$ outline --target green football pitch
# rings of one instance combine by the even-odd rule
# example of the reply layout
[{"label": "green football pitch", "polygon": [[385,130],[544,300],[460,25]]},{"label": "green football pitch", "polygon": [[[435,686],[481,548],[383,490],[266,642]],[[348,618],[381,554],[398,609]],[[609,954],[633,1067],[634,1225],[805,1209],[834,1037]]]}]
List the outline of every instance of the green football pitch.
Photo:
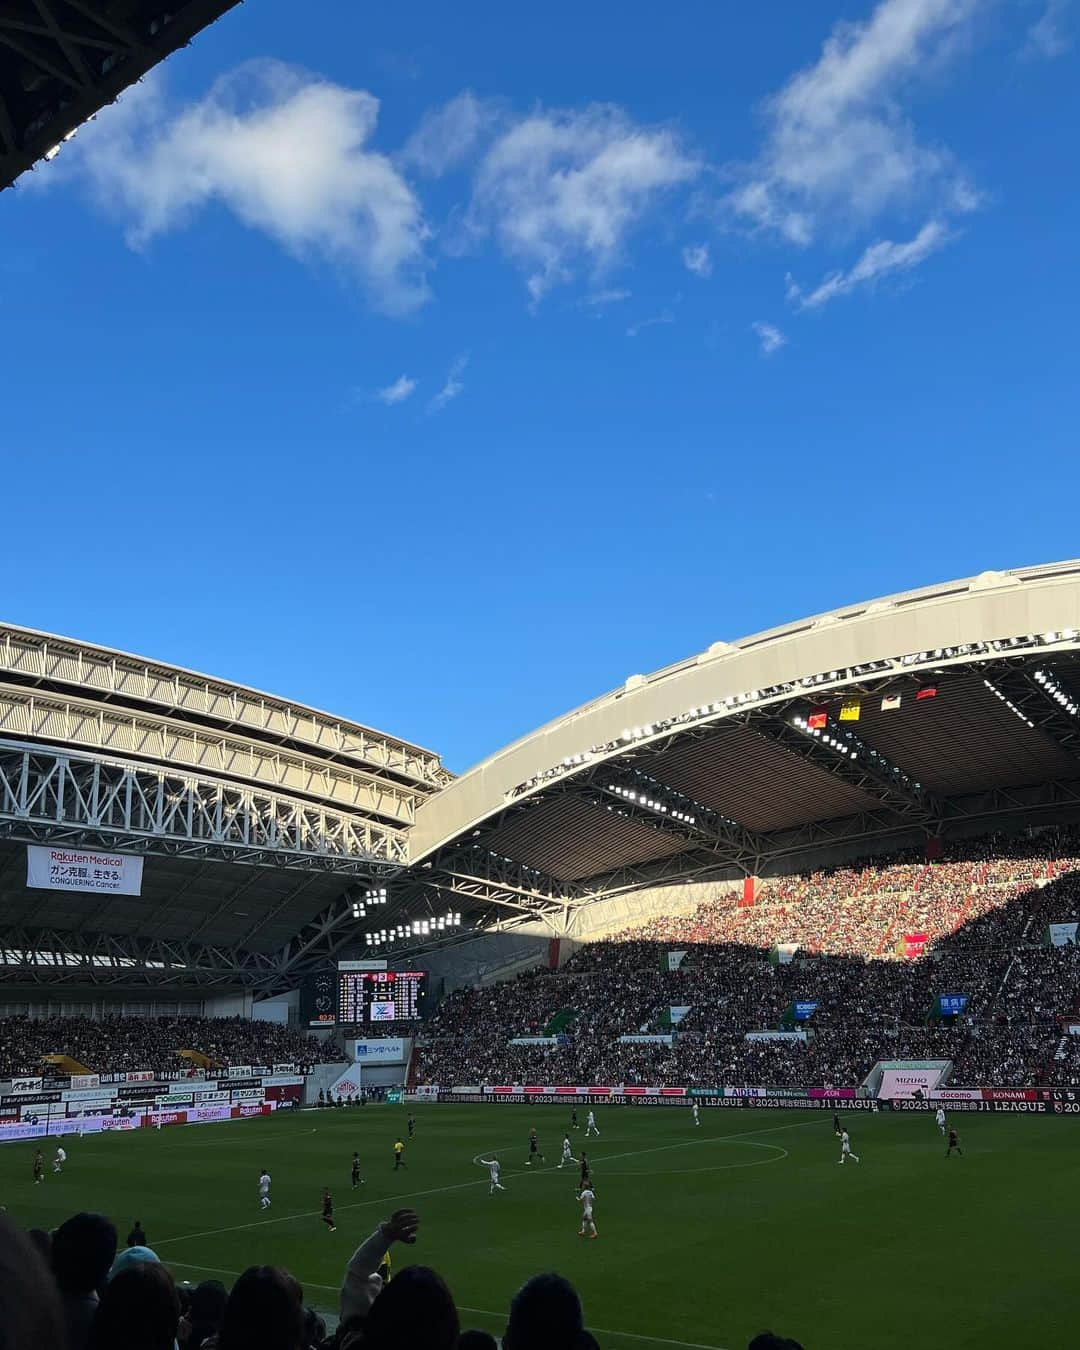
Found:
[{"label": "green football pitch", "polygon": [[[422,1217],[419,1243],[393,1252],[396,1270],[413,1261],[433,1265],[447,1278],[467,1325],[500,1333],[511,1294],[530,1274],[555,1269],[580,1290],[589,1326],[605,1350],[687,1347],[739,1350],[765,1326],[798,1338],[811,1350],[1031,1347],[1071,1338],[1080,1316],[1075,1242],[1080,1210],[1080,1135],[1073,1119],[991,1115],[956,1116],[965,1156],[948,1158],[930,1114],[851,1113],[847,1118],[860,1165],[841,1165],[828,1111],[703,1110],[696,1130],[687,1109],[598,1107],[599,1139],[590,1139],[599,1241],[578,1238],[577,1172],[556,1168],[569,1111],[560,1106],[418,1107],[416,1138],[405,1147],[408,1170],[393,1171],[392,1144],[407,1120],[402,1106],[301,1113],[225,1124],[64,1139],[69,1156],[63,1176],[52,1175],[53,1140],[45,1140],[46,1181],[31,1183],[32,1143],[0,1147],[0,1201],[21,1225],[52,1227],[80,1208],[106,1212],[124,1235],[135,1216],[143,1220],[151,1244],[179,1279],[230,1278],[252,1263],[283,1264],[303,1282],[310,1304],[333,1311],[343,1268],[354,1247],[395,1207],[412,1206]],[[474,1160],[494,1152],[501,1158],[505,1191],[489,1197],[487,1172]],[[334,1193],[338,1231],[331,1233],[318,1218],[323,1184]],[[526,1169],[527,1132],[536,1126],[547,1165]],[[263,1166],[273,1175],[272,1209],[259,1211],[256,1182]],[[366,1185],[354,1193],[348,1176],[353,1149],[359,1151]],[[586,1144],[583,1128],[571,1134],[576,1151]]]}]

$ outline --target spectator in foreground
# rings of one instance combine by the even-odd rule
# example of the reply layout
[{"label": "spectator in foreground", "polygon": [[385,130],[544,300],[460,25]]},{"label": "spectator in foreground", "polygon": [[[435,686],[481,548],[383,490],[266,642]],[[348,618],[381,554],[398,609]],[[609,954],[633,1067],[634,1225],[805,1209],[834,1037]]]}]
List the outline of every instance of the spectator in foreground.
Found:
[{"label": "spectator in foreground", "polygon": [[498,1350],[498,1344],[494,1337],[485,1331],[474,1329],[469,1329],[460,1334],[457,1345],[457,1350]]},{"label": "spectator in foreground", "polygon": [[5,1218],[0,1215],[0,1342],[6,1350],[64,1350],[67,1345],[63,1315],[53,1279],[37,1245]]},{"label": "spectator in foreground", "polygon": [[581,1350],[581,1345],[591,1343],[591,1338],[585,1339],[583,1311],[579,1297],[568,1281],[558,1274],[536,1275],[518,1290],[511,1303],[509,1319],[503,1339],[504,1350]]},{"label": "spectator in foreground", "polygon": [[174,1350],[180,1321],[180,1300],[171,1275],[159,1262],[140,1260],[130,1263],[110,1279],[94,1315],[88,1338],[88,1350]]},{"label": "spectator in foreground", "polygon": [[407,1245],[415,1245],[419,1224],[418,1214],[408,1209],[402,1209],[394,1212],[389,1220],[384,1222],[356,1249],[347,1266],[340,1293],[340,1322],[346,1329],[362,1325],[373,1303],[379,1297],[384,1283],[378,1273],[393,1242],[401,1242]]},{"label": "spectator in foreground", "polygon": [[792,1339],[779,1336],[769,1330],[758,1334],[750,1343],[747,1350],[803,1350],[801,1344]]},{"label": "spectator in foreground", "polygon": [[136,1218],[130,1231],[127,1236],[126,1245],[128,1248],[137,1247],[147,1247],[149,1246],[146,1234],[142,1226],[140,1219]]},{"label": "spectator in foreground", "polygon": [[289,1273],[278,1267],[259,1266],[249,1268],[238,1278],[227,1300],[216,1350],[301,1350],[304,1344],[305,1318],[300,1287]]},{"label": "spectator in foreground", "polygon": [[53,1235],[52,1248],[53,1271],[60,1294],[62,1311],[67,1330],[68,1350],[85,1350],[92,1321],[98,1305],[98,1290],[103,1287],[116,1253],[117,1235],[113,1224],[101,1214],[82,1212],[63,1222]]},{"label": "spectator in foreground", "polygon": [[456,1350],[460,1329],[457,1310],[451,1292],[441,1276],[429,1267],[411,1266],[399,1272],[374,1300],[366,1322],[364,1343],[368,1350]]},{"label": "spectator in foreground", "polygon": [[188,1345],[196,1350],[208,1339],[219,1334],[223,1321],[228,1294],[223,1284],[215,1280],[205,1280],[191,1291],[189,1315],[190,1329]]}]

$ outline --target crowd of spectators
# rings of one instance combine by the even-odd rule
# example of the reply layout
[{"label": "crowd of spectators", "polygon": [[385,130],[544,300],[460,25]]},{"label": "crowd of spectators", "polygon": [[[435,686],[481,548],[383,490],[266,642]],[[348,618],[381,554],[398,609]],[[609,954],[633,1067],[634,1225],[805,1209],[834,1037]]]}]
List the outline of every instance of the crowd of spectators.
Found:
[{"label": "crowd of spectators", "polygon": [[[350,1257],[339,1291],[338,1324],[329,1335],[326,1320],[306,1304],[304,1288],[287,1269],[268,1265],[252,1266],[239,1275],[231,1289],[212,1279],[193,1287],[179,1282],[145,1242],[118,1251],[117,1228],[102,1214],[78,1213],[50,1233],[37,1229],[25,1234],[0,1215],[0,1341],[6,1350],[497,1350],[490,1333],[462,1328],[460,1311],[446,1282],[433,1268],[412,1264],[384,1280],[386,1254],[397,1242],[411,1248],[418,1240],[420,1224],[415,1211],[401,1209],[377,1227]],[[570,1283],[556,1274],[540,1274],[527,1281],[509,1301],[502,1337],[503,1350],[597,1350],[597,1343],[588,1330],[581,1300]],[[797,1343],[766,1332],[754,1338],[748,1350],[801,1350]]]},{"label": "crowd of spectators", "polygon": [[42,1074],[44,1055],[68,1056],[91,1072],[166,1071],[184,1067],[180,1052],[189,1049],[207,1057],[215,1067],[283,1063],[312,1064],[341,1059],[339,1049],[278,1023],[241,1018],[206,1018],[198,1017],[158,1018],[132,1017],[96,1019],[84,1017],[0,1018],[0,1078]]},{"label": "crowd of spectators", "polygon": [[[428,1026],[418,1057],[418,1081],[429,1083],[629,1083],[670,1085],[857,1086],[880,1058],[951,1058],[953,1084],[1058,1082],[1080,1074],[1080,1055],[1061,1043],[1061,1029],[1080,1008],[1080,948],[1042,945],[1048,925],[1080,920],[1080,829],[1056,828],[1019,836],[995,835],[963,842],[932,861],[911,854],[764,883],[756,903],[744,906],[734,894],[712,899],[686,915],[664,914],[580,948],[560,970],[528,971],[512,981],[452,993]],[[967,1000],[962,1016],[941,1018],[938,998],[963,993]],[[817,1004],[805,1025],[792,1022],[795,1003]],[[748,1031],[805,1031],[779,1039],[746,1039]],[[632,1034],[671,1035],[671,1043],[621,1041]],[[668,970],[667,954],[676,949],[688,953],[678,970]],[[780,944],[797,945],[791,963],[779,963]],[[670,1009],[690,1009],[673,1027]]]}]

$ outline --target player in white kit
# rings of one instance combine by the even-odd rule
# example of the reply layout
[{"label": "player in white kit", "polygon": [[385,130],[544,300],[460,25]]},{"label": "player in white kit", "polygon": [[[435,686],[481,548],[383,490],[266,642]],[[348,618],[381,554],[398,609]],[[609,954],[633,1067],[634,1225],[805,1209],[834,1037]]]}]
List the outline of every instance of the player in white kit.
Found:
[{"label": "player in white kit", "polygon": [[842,1166],[849,1158],[858,1164],[860,1160],[859,1157],[852,1152],[850,1148],[850,1139],[846,1128],[841,1135],[842,1156],[839,1162]]},{"label": "player in white kit", "polygon": [[560,1162],[557,1166],[561,1169],[566,1164],[573,1166],[574,1160],[569,1135],[564,1133],[564,1138],[562,1144],[562,1153]]},{"label": "player in white kit", "polygon": [[258,1186],[260,1208],[265,1209],[271,1206],[270,1195],[271,1177],[264,1168],[259,1177]]},{"label": "player in white kit", "polygon": [[583,1206],[581,1227],[579,1231],[580,1236],[589,1236],[595,1240],[598,1236],[593,1215],[593,1208],[595,1200],[595,1194],[589,1186],[582,1190],[579,1197]]},{"label": "player in white kit", "polygon": [[490,1182],[489,1195],[493,1195],[496,1190],[505,1190],[506,1188],[501,1184],[499,1179],[501,1166],[497,1158],[493,1156],[492,1160],[480,1158],[481,1163],[489,1168]]},{"label": "player in white kit", "polygon": [[943,1107],[938,1106],[935,1116],[935,1121],[943,1137],[946,1132],[946,1117]]},{"label": "player in white kit", "polygon": [[63,1165],[66,1161],[67,1157],[66,1153],[62,1146],[58,1145],[53,1163],[53,1169],[56,1174],[61,1173]]},{"label": "player in white kit", "polygon": [[594,1113],[591,1109],[587,1114],[586,1129],[586,1136],[593,1134],[599,1137],[599,1131],[595,1121]]},{"label": "player in white kit", "polygon": [[699,1107],[696,1100],[692,1103],[693,1122],[695,1126],[700,1126],[699,1111]]}]

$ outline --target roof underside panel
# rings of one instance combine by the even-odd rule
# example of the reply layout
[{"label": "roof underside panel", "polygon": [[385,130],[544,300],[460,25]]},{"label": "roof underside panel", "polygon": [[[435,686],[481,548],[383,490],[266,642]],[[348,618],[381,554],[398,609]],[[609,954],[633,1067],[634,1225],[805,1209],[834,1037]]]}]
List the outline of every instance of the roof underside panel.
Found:
[{"label": "roof underside panel", "polygon": [[485,848],[564,881],[584,879],[621,866],[647,862],[671,856],[686,848],[686,841],[570,795],[560,795],[544,802],[507,823],[484,841]]},{"label": "roof underside panel", "polygon": [[26,888],[26,845],[9,841],[0,843],[0,922],[5,930],[21,926],[162,939],[189,939],[267,953],[283,946],[298,930],[344,890],[346,883],[340,876],[233,864],[147,856],[144,865],[142,893],[139,897],[101,896],[87,893],[50,891]]},{"label": "roof underside panel", "polygon": [[768,832],[809,822],[839,818],[873,808],[877,803],[870,795],[794,753],[741,726],[721,726],[714,737],[678,746],[654,759],[643,760],[641,766],[650,775],[753,831]]},{"label": "roof underside panel", "polygon": [[917,701],[905,694],[899,710],[881,712],[879,699],[865,700],[857,730],[859,737],[936,794],[953,795],[983,791],[995,787],[1019,787],[1056,779],[1072,778],[1080,774],[1080,763],[1041,731],[1028,726],[976,675],[939,682],[937,696]]}]

